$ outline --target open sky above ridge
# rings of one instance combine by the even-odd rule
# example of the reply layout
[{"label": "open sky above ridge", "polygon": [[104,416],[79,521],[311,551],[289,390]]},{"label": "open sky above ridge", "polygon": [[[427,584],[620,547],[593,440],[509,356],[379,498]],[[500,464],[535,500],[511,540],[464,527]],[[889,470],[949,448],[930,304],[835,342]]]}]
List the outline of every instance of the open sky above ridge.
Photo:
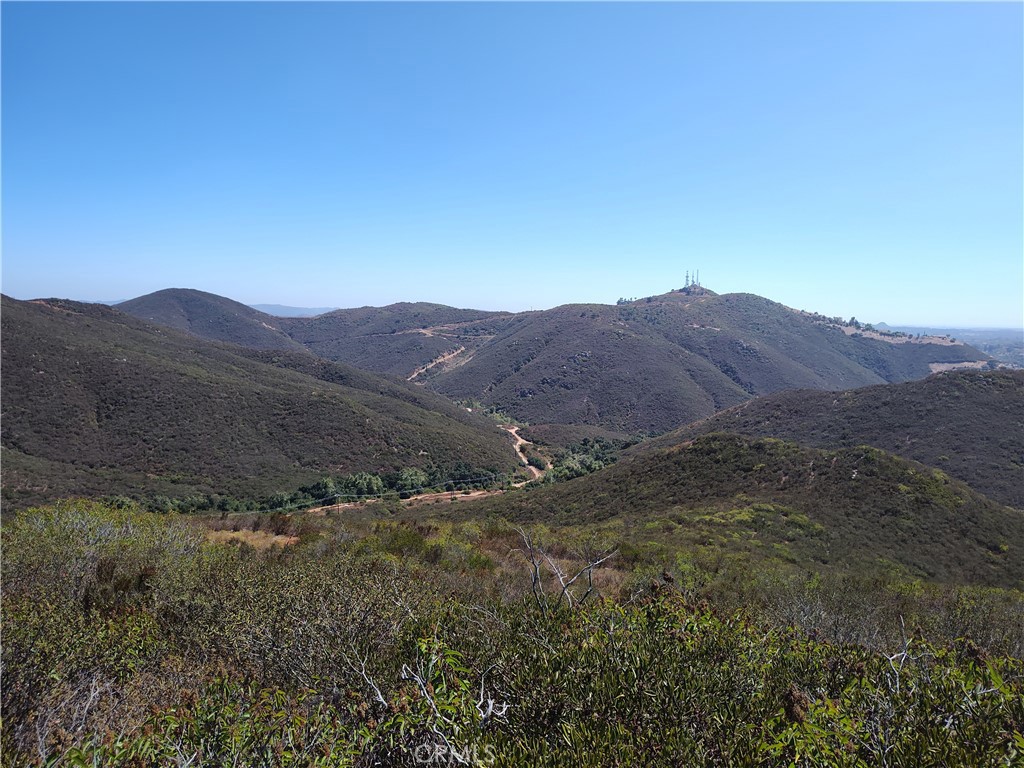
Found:
[{"label": "open sky above ridge", "polygon": [[1018,3],[433,4],[429,3],[3,3],[2,7],[3,291],[16,297],[61,296],[90,300],[124,299],[168,287],[194,287],[250,303],[343,307],[417,300],[510,311],[655,294],[683,286],[686,270],[700,269],[702,282],[717,292],[754,292],[798,308],[892,324],[1019,327],[1024,311],[1024,6]]}]

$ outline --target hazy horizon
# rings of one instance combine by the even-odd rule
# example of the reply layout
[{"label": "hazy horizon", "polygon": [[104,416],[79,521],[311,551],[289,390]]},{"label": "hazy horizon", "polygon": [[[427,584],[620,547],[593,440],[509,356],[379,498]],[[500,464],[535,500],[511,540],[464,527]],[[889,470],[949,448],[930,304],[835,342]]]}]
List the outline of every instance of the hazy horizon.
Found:
[{"label": "hazy horizon", "polygon": [[[951,325],[947,323],[911,323],[893,322],[882,319],[860,317],[861,322],[877,325],[884,325],[895,328],[942,330],[1011,331],[1024,333],[1024,322],[1017,325]],[[291,310],[320,310],[329,311],[388,306],[385,304],[355,304],[347,306],[317,307],[307,304],[285,304],[275,301],[242,301],[230,295],[214,294],[236,301],[249,307],[265,311],[264,307],[278,307]],[[148,294],[140,294],[139,296],[110,300],[50,295],[11,297],[22,300],[58,298],[76,301],[114,306]],[[510,309],[499,307],[477,306],[465,305],[456,308],[511,313],[548,310],[562,305],[540,306],[533,306],[522,309]],[[400,299],[389,304],[406,303],[441,303],[427,299]],[[596,301],[586,303],[611,305],[616,301]],[[797,310],[817,311],[809,307],[790,307]],[[569,301],[565,304],[576,304],[583,303]],[[620,297],[641,299],[646,297]],[[203,290],[184,288],[182,290]]]},{"label": "hazy horizon", "polygon": [[752,292],[794,308],[894,325],[959,328],[1019,328],[1024,317],[1024,51],[1021,4],[708,4],[6,3],[2,4],[3,292],[18,298],[131,298],[172,286],[193,287],[249,304],[353,307],[419,301],[494,310],[519,311],[658,294],[683,286],[687,270],[700,270],[702,284],[719,293]]}]

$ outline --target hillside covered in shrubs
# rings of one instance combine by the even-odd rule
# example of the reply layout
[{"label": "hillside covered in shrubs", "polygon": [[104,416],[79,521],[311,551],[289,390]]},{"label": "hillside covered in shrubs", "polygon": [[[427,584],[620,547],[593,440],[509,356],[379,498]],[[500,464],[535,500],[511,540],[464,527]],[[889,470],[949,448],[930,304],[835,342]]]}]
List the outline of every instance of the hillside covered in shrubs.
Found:
[{"label": "hillside covered in shrubs", "polygon": [[940,469],[1000,502],[1024,509],[1024,371],[1001,370],[997,371],[952,371],[894,385],[879,385],[835,393],[809,390],[788,391],[757,398],[650,441],[653,446],[676,445],[710,432],[731,432],[760,437],[773,437],[819,448],[836,449],[866,444]]},{"label": "hillside covered in shrubs", "polygon": [[921,378],[931,373],[930,365],[988,361],[988,356],[965,344],[848,332],[832,318],[798,311],[753,294],[718,294],[702,289],[676,291],[618,304],[568,304],[545,310],[515,313],[461,309],[423,302],[338,310],[309,318],[275,318],[216,295],[186,289],[163,290],[116,306],[131,314],[206,338],[260,348],[295,349],[297,344],[324,359],[409,378],[456,400],[474,400],[532,424],[567,424],[599,427],[624,435],[661,433],[758,396],[793,388],[832,390]]},{"label": "hillside covered in shrubs", "polygon": [[324,517],[293,519],[295,544],[266,550],[209,541],[207,528],[190,519],[75,502],[22,514],[3,527],[3,765],[369,766],[422,764],[426,758],[475,765],[821,766],[1016,765],[1024,751],[1024,670],[1020,661],[1024,610],[1019,592],[886,581],[799,578],[744,568],[742,562],[698,562],[679,554],[675,559],[619,565],[616,543],[578,531],[513,527],[503,522],[414,524]]},{"label": "hillside covered in shrubs", "polygon": [[253,499],[316,481],[325,474],[386,473],[412,468],[449,474],[465,463],[492,475],[515,472],[517,462],[508,437],[492,421],[418,387],[300,352],[267,352],[197,339],[178,330],[153,325],[107,307],[59,300],[26,302],[2,298],[3,362],[3,497],[6,505],[17,507],[73,495],[126,495],[177,498],[215,494]]}]

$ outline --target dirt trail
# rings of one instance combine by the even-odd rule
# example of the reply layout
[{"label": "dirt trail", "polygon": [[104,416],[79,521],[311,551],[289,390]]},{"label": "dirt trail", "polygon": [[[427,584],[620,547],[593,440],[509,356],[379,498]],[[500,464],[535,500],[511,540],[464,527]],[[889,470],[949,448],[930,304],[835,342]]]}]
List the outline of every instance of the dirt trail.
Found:
[{"label": "dirt trail", "polygon": [[452,502],[481,498],[501,494],[505,492],[503,489],[484,489],[482,490],[475,490],[468,493],[461,491],[447,491],[427,493],[417,495],[401,501],[405,505],[410,505],[440,500],[447,498]]},{"label": "dirt trail", "polygon": [[[489,490],[475,490],[468,493],[447,491],[424,493],[400,500],[403,505],[409,505],[440,500],[448,498],[453,502],[463,500],[480,498],[504,493],[504,489],[493,489]],[[523,487],[528,483],[543,477],[544,472],[529,464],[522,446],[533,445],[518,434],[519,427],[502,424],[499,428],[508,432],[512,435],[515,441],[514,447],[520,461],[531,475],[531,480],[523,481],[513,484],[515,488]],[[305,514],[325,515],[326,513],[359,506],[371,500],[359,502],[348,502],[311,508],[304,510]]]},{"label": "dirt trail", "polygon": [[519,457],[521,462],[531,474],[533,479],[538,479],[542,477],[544,473],[537,468],[529,464],[528,458],[523,449],[523,445],[532,445],[532,443],[521,437],[518,433],[519,427],[503,425],[500,428],[510,433],[513,437],[515,441],[515,449]]},{"label": "dirt trail", "polygon": [[428,370],[438,365],[443,364],[453,359],[453,358],[466,351],[465,347],[461,345],[452,351],[438,357],[426,365],[416,369],[411,375],[407,377],[407,381],[411,381]]},{"label": "dirt trail", "polygon": [[309,508],[300,511],[305,514],[324,515],[328,512],[339,511],[343,509],[357,507],[367,502],[345,502],[341,503]]},{"label": "dirt trail", "polygon": [[980,370],[985,369],[988,365],[988,361],[966,361],[968,362],[944,363],[930,363],[929,368],[932,373],[942,372],[954,370],[967,369],[971,369]]}]

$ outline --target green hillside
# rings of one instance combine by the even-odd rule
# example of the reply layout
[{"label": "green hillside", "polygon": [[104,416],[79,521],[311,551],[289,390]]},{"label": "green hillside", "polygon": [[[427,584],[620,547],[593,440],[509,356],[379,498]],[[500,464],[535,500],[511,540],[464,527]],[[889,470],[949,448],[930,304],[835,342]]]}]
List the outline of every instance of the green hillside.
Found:
[{"label": "green hillside", "polygon": [[569,305],[519,318],[479,349],[466,364],[437,375],[427,385],[454,398],[473,398],[530,423],[563,423],[592,425],[623,432],[662,431],[700,415],[706,415],[744,400],[748,395],[705,358],[673,344],[654,329],[622,322],[619,308],[596,305]]},{"label": "green hillside", "polygon": [[955,371],[935,375],[919,381],[870,387],[837,393],[803,390],[778,393],[750,401],[654,440],[654,445],[668,446],[685,442],[700,434],[724,431],[762,437],[775,437],[814,447],[836,449],[868,444],[940,469],[995,500],[1024,509],[1024,371]]},{"label": "green hillside", "polygon": [[227,493],[246,497],[294,487],[329,473],[394,470],[404,467],[452,467],[465,464],[497,471],[511,471],[517,464],[508,438],[489,422],[419,388],[300,353],[254,351],[202,341],[176,331],[148,324],[107,307],[57,300],[25,302],[4,298],[2,307],[3,357],[3,493],[7,503],[23,504],[70,494],[153,493],[181,496],[195,492]]},{"label": "green hillside", "polygon": [[287,521],[291,544],[262,550],[205,528],[195,519],[73,502],[13,517],[2,528],[3,627],[0,747],[4,766],[355,768],[431,765],[667,768],[1017,766],[1023,743],[1022,595],[1009,590],[834,577],[769,579],[748,571],[708,593],[704,577],[721,578],[683,560],[631,573],[623,549],[593,549],[568,531],[515,530],[502,523],[406,524],[390,519],[359,525],[347,517],[297,516]]},{"label": "green hillside", "polygon": [[1021,588],[1024,578],[1024,513],[987,499],[944,473],[867,446],[827,452],[773,439],[715,433],[673,447],[639,449],[608,468],[577,479],[465,505],[462,514],[496,514],[515,520],[563,524],[588,524],[614,520],[634,531],[638,539],[676,550],[712,550],[789,563],[811,569],[894,569],[928,580]]}]

